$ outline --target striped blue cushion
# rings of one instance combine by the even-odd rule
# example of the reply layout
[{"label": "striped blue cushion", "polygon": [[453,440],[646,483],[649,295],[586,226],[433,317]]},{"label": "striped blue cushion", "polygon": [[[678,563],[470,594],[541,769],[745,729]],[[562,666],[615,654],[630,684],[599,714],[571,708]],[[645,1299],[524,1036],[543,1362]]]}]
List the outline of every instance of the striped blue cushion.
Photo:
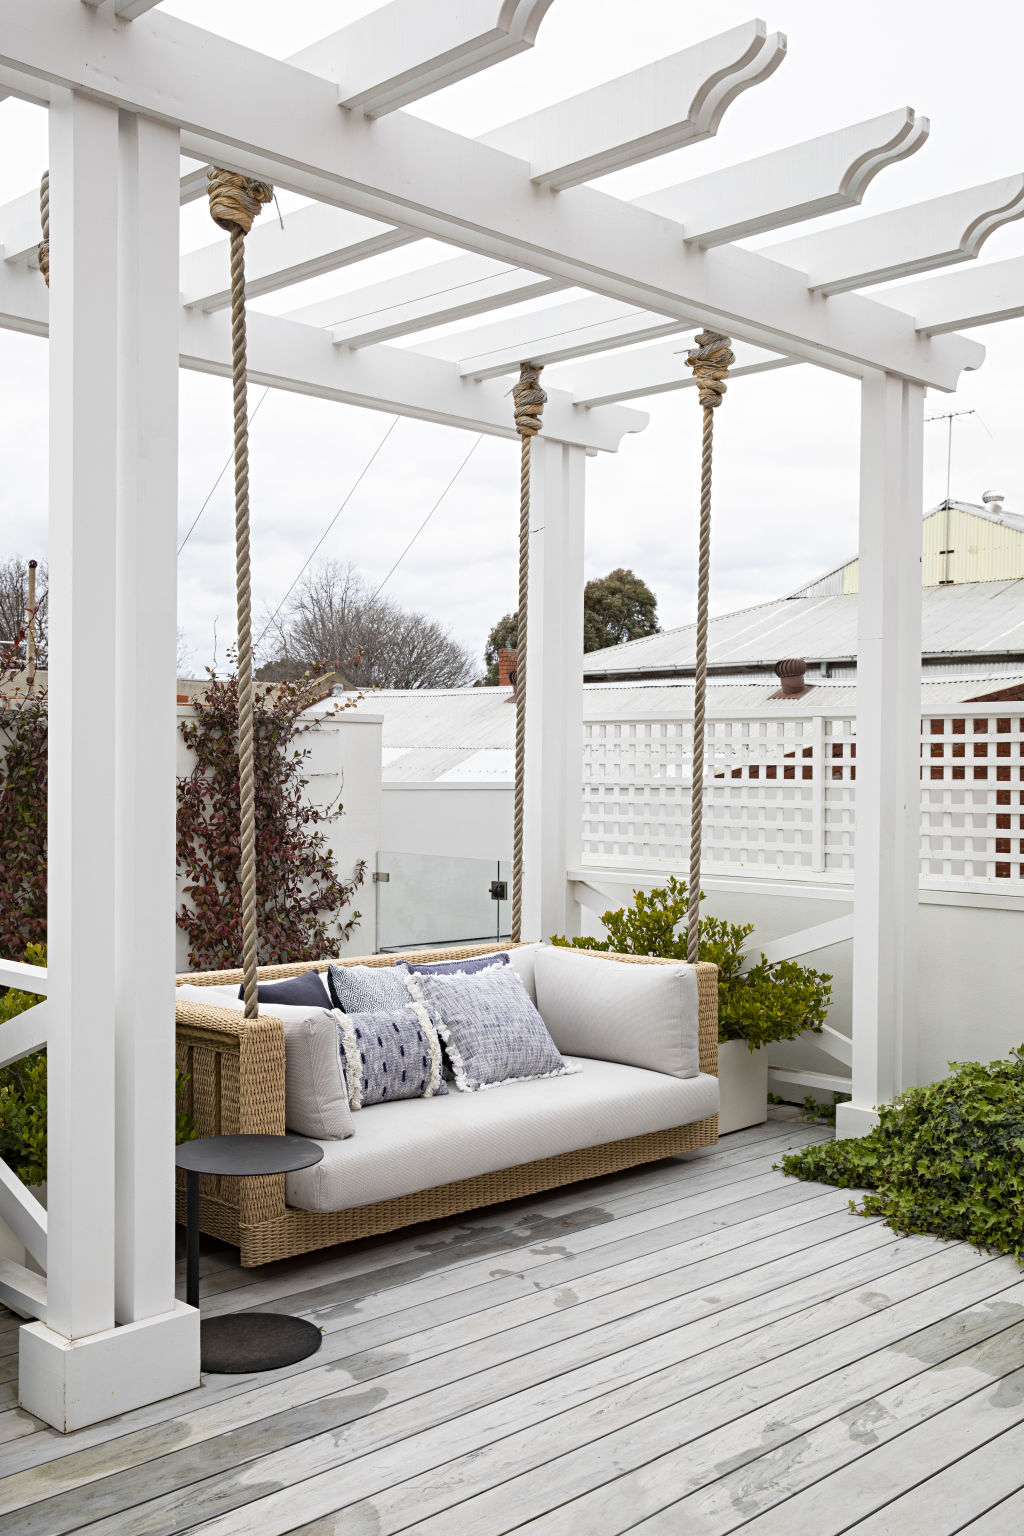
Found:
[{"label": "striped blue cushion", "polygon": [[472,975],[441,976],[407,973],[409,991],[426,1005],[452,1065],[456,1086],[460,1091],[474,1091],[513,1082],[558,1076],[580,1071],[581,1067],[566,1065],[517,973],[509,966],[495,966]]}]

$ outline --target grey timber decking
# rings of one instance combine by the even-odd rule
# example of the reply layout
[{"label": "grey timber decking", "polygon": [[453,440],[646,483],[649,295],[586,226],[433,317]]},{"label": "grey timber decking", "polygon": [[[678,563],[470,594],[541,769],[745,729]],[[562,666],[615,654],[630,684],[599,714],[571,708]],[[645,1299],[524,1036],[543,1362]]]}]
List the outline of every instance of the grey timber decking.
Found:
[{"label": "grey timber decking", "polygon": [[899,1238],[881,1222],[850,1214],[848,1193],[786,1179],[772,1166],[786,1149],[829,1136],[826,1128],[778,1121],[724,1138],[717,1147],[486,1211],[243,1272],[232,1249],[209,1241],[201,1265],[204,1314],[251,1307],[299,1312],[324,1328],[321,1352],[291,1369],[256,1377],[207,1377],[198,1390],[63,1438],[16,1407],[17,1318],[0,1314],[0,1532],[23,1536],[168,1536],[189,1531],[211,1536],[496,1536],[516,1530],[535,1536],[715,1536],[741,1529],[750,1536],[954,1536],[1021,1536],[1024,1517],[1024,1272],[1012,1261],[927,1237]]}]

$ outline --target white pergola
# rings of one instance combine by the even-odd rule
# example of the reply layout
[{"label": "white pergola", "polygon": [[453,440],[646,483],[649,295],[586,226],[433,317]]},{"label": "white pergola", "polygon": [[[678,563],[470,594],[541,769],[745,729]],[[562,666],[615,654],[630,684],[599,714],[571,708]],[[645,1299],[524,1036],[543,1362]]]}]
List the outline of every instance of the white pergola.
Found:
[{"label": "white pergola", "polygon": [[[178,367],[230,374],[226,238],[178,259],[178,205],[204,194],[206,163],[254,174],[310,199],[279,227],[267,217],[246,241],[250,294],[264,294],[430,236],[462,253],[282,316],[249,315],[250,378],[265,385],[512,438],[509,378],[524,360],[549,365],[543,436],[534,442],[524,932],[541,936],[578,923],[568,872],[579,866],[584,464],[647,420],[622,402],[685,386],[679,337],[706,324],[735,338],[738,375],[804,362],[859,378],[862,392],[859,678],[853,1104],[841,1108],[841,1133],[867,1129],[874,1107],[914,1079],[914,966],[918,876],[921,431],[924,388],[951,391],[984,350],[955,330],[1024,313],[1024,259],[925,277],[882,302],[866,291],[876,283],[969,261],[992,229],[1024,212],[1022,175],[825,231],[799,230],[818,215],[858,204],[875,175],[923,145],[929,124],[905,108],[627,203],[592,186],[602,175],[713,135],[731,101],[781,65],[786,40],[755,20],[474,140],[404,114],[404,106],[533,45],[550,0],[393,0],[287,61],[268,57],[161,14],[154,0],[0,0],[0,91],[49,108],[52,288],[33,270],[39,231],[35,190],[0,209],[0,325],[51,338],[49,971],[0,961],[0,981],[46,993],[45,1004],[3,1027],[3,1061],[49,1047],[49,1213],[0,1165],[0,1210],[48,1274],[0,1263],[0,1296],[41,1320],[21,1330],[21,1403],[58,1428],[77,1428],[198,1383],[198,1315],[174,1300],[173,1119],[175,537]],[[481,324],[412,350],[393,342],[474,315]],[[566,298],[501,320],[492,313],[561,290]],[[732,242],[776,229],[780,243],[754,253]],[[91,657],[112,657],[112,687],[96,690]]]}]

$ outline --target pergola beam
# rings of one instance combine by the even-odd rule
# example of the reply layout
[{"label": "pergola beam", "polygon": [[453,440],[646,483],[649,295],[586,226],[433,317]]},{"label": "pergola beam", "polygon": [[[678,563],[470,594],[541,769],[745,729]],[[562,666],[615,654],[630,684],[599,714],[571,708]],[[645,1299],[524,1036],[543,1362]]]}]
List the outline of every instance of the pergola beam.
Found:
[{"label": "pergola beam", "polygon": [[[553,369],[549,382],[570,393],[577,405],[591,408],[693,387],[696,381],[685,365],[686,343],[680,338],[659,346],[642,348]],[[729,380],[791,366],[796,360],[740,344],[735,347],[736,363],[729,369]]]},{"label": "pergola beam", "polygon": [[869,184],[883,168],[909,157],[925,144],[929,131],[929,120],[904,108],[636,199],[636,205],[681,222],[687,241],[705,248],[776,229],[860,203]]},{"label": "pergola beam", "polygon": [[786,56],[786,38],[777,32],[768,37],[764,22],[756,19],[483,135],[481,142],[530,162],[531,180],[559,191],[714,135],[728,106],[745,90],[770,76]]},{"label": "pergola beam", "polygon": [[[928,120],[905,108],[760,158],[635,199],[635,206],[681,221],[687,241],[704,247],[777,228],[860,202],[870,181],[886,166],[908,157],[923,145],[929,132]],[[334,328],[334,339],[352,347],[390,339],[510,305],[568,285],[483,258],[465,256],[431,264],[409,274],[294,311],[291,318]],[[359,322],[368,315],[379,315],[380,323],[362,328]],[[258,227],[250,238],[250,248],[259,238]],[[218,268],[224,263],[218,247]]]},{"label": "pergola beam", "polygon": [[1015,257],[998,262],[962,268],[901,287],[886,296],[887,300],[912,314],[919,332],[926,335],[936,335],[1024,316],[1024,257]]},{"label": "pergola beam", "polygon": [[[246,290],[252,298],[410,243],[417,236],[361,215],[317,202],[289,213],[281,224],[269,210],[264,223],[256,227],[246,246]],[[223,308],[231,303],[224,238],[184,255],[181,264],[181,288],[184,303],[208,310]]]},{"label": "pergola beam", "polygon": [[360,348],[558,291],[566,285],[556,280],[543,277],[478,256],[468,255],[448,260],[293,311],[288,318],[330,329],[333,342],[353,348]]},{"label": "pergola beam", "polygon": [[827,295],[892,280],[976,257],[987,237],[1000,226],[1024,216],[1024,175],[1019,174],[917,204],[768,247],[763,253],[806,274],[810,290]]},{"label": "pergola beam", "polygon": [[574,299],[538,312],[506,319],[465,332],[431,340],[429,348],[430,355],[457,362],[464,377],[478,380],[494,378],[517,371],[521,360],[547,365],[612,350],[697,328],[695,319],[673,319],[631,307],[613,299],[593,296]]},{"label": "pergola beam", "polygon": [[[513,413],[505,384],[494,382],[478,383],[463,378],[454,364],[410,350],[378,345],[357,351],[334,346],[325,330],[250,310],[247,325],[250,382],[256,384],[407,416],[495,436],[514,438]],[[554,386],[545,409],[544,428],[546,436],[594,451],[616,451],[624,434],[642,430],[648,421],[645,413],[617,405],[597,412],[577,406],[568,391]],[[180,367],[229,378],[231,367],[229,316],[224,312],[212,315],[182,306],[180,317]],[[40,276],[24,267],[0,268],[0,327],[45,337],[48,333],[48,292]]]},{"label": "pergola beam", "polygon": [[288,58],[288,62],[337,82],[339,104],[372,118],[393,111],[530,48],[552,0],[429,0],[392,0]]},{"label": "pergola beam", "polygon": [[955,387],[962,369],[981,365],[985,349],[962,337],[918,338],[911,319],[861,295],[842,295],[823,305],[801,274],[759,254],[730,246],[708,251],[689,251],[677,225],[586,186],[554,196],[532,185],[521,160],[398,112],[374,122],[339,109],[334,85],[158,12],[129,27],[72,0],[36,0],[30,9],[13,0],[0,0],[0,85],[61,84],[163,121],[181,121],[183,153],[274,179],[278,184],[489,256],[595,289],[619,300],[727,329],[732,336],[856,375],[876,366],[946,391]]},{"label": "pergola beam", "polygon": [[[136,19],[157,6],[162,0],[113,0],[112,10],[122,21],[130,21]],[[104,0],[83,0],[86,4],[95,8],[102,4]]]},{"label": "pergola beam", "polygon": [[[531,160],[541,157],[531,168],[536,181],[559,188],[713,135],[728,104],[745,88],[770,75],[784,56],[784,39],[766,37],[764,22],[752,22],[483,136],[480,142]],[[288,285],[408,243],[417,237],[406,231],[315,205],[288,215],[284,229],[269,221],[256,226],[247,244],[247,288],[252,296]],[[367,67],[376,79],[388,54],[382,48],[401,12],[403,34],[417,56],[438,39],[432,9],[420,6],[408,16],[409,0],[396,0],[327,40],[291,57],[290,62],[343,81],[351,62],[346,41],[350,32],[372,32],[373,47],[364,49],[374,63],[353,66],[356,76]],[[223,282],[223,240],[188,255],[183,262],[182,290],[187,301],[211,310],[228,305],[230,294]],[[334,338],[353,346],[388,339],[419,327],[410,324],[397,328]],[[437,324],[489,309],[480,293],[479,304],[426,322]],[[342,105],[363,108],[363,92],[349,98],[342,87]],[[531,289],[523,299],[566,285],[547,280],[549,286]],[[484,11],[493,11],[495,0],[477,0],[474,15]],[[458,270],[449,281],[440,273],[443,286],[462,285]],[[494,290],[503,303],[505,290],[499,283]]]}]

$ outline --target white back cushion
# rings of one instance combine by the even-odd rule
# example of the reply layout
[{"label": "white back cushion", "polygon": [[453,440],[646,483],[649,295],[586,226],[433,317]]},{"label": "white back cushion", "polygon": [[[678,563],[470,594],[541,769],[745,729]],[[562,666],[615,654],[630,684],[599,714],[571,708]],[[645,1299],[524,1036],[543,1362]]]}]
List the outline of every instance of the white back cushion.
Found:
[{"label": "white back cushion", "polygon": [[[341,1065],[336,1016],[333,1009],[262,1003],[261,1014],[281,1020],[284,1026],[286,1127],[293,1132],[319,1140],[340,1140],[353,1135],[355,1129]],[[184,1000],[241,1011],[245,1004],[237,996],[238,986],[199,986],[185,983],[177,987],[176,996]]]},{"label": "white back cushion", "polygon": [[560,1052],[654,1070],[682,1078],[699,1075],[698,1031],[699,1011],[696,971],[682,963],[649,965],[624,963],[561,947],[539,946],[533,957],[538,1009]]},{"label": "white back cushion", "polygon": [[535,943],[508,949],[510,967],[519,975],[532,1002],[537,1004],[534,970],[535,956],[541,948],[540,944]]}]

